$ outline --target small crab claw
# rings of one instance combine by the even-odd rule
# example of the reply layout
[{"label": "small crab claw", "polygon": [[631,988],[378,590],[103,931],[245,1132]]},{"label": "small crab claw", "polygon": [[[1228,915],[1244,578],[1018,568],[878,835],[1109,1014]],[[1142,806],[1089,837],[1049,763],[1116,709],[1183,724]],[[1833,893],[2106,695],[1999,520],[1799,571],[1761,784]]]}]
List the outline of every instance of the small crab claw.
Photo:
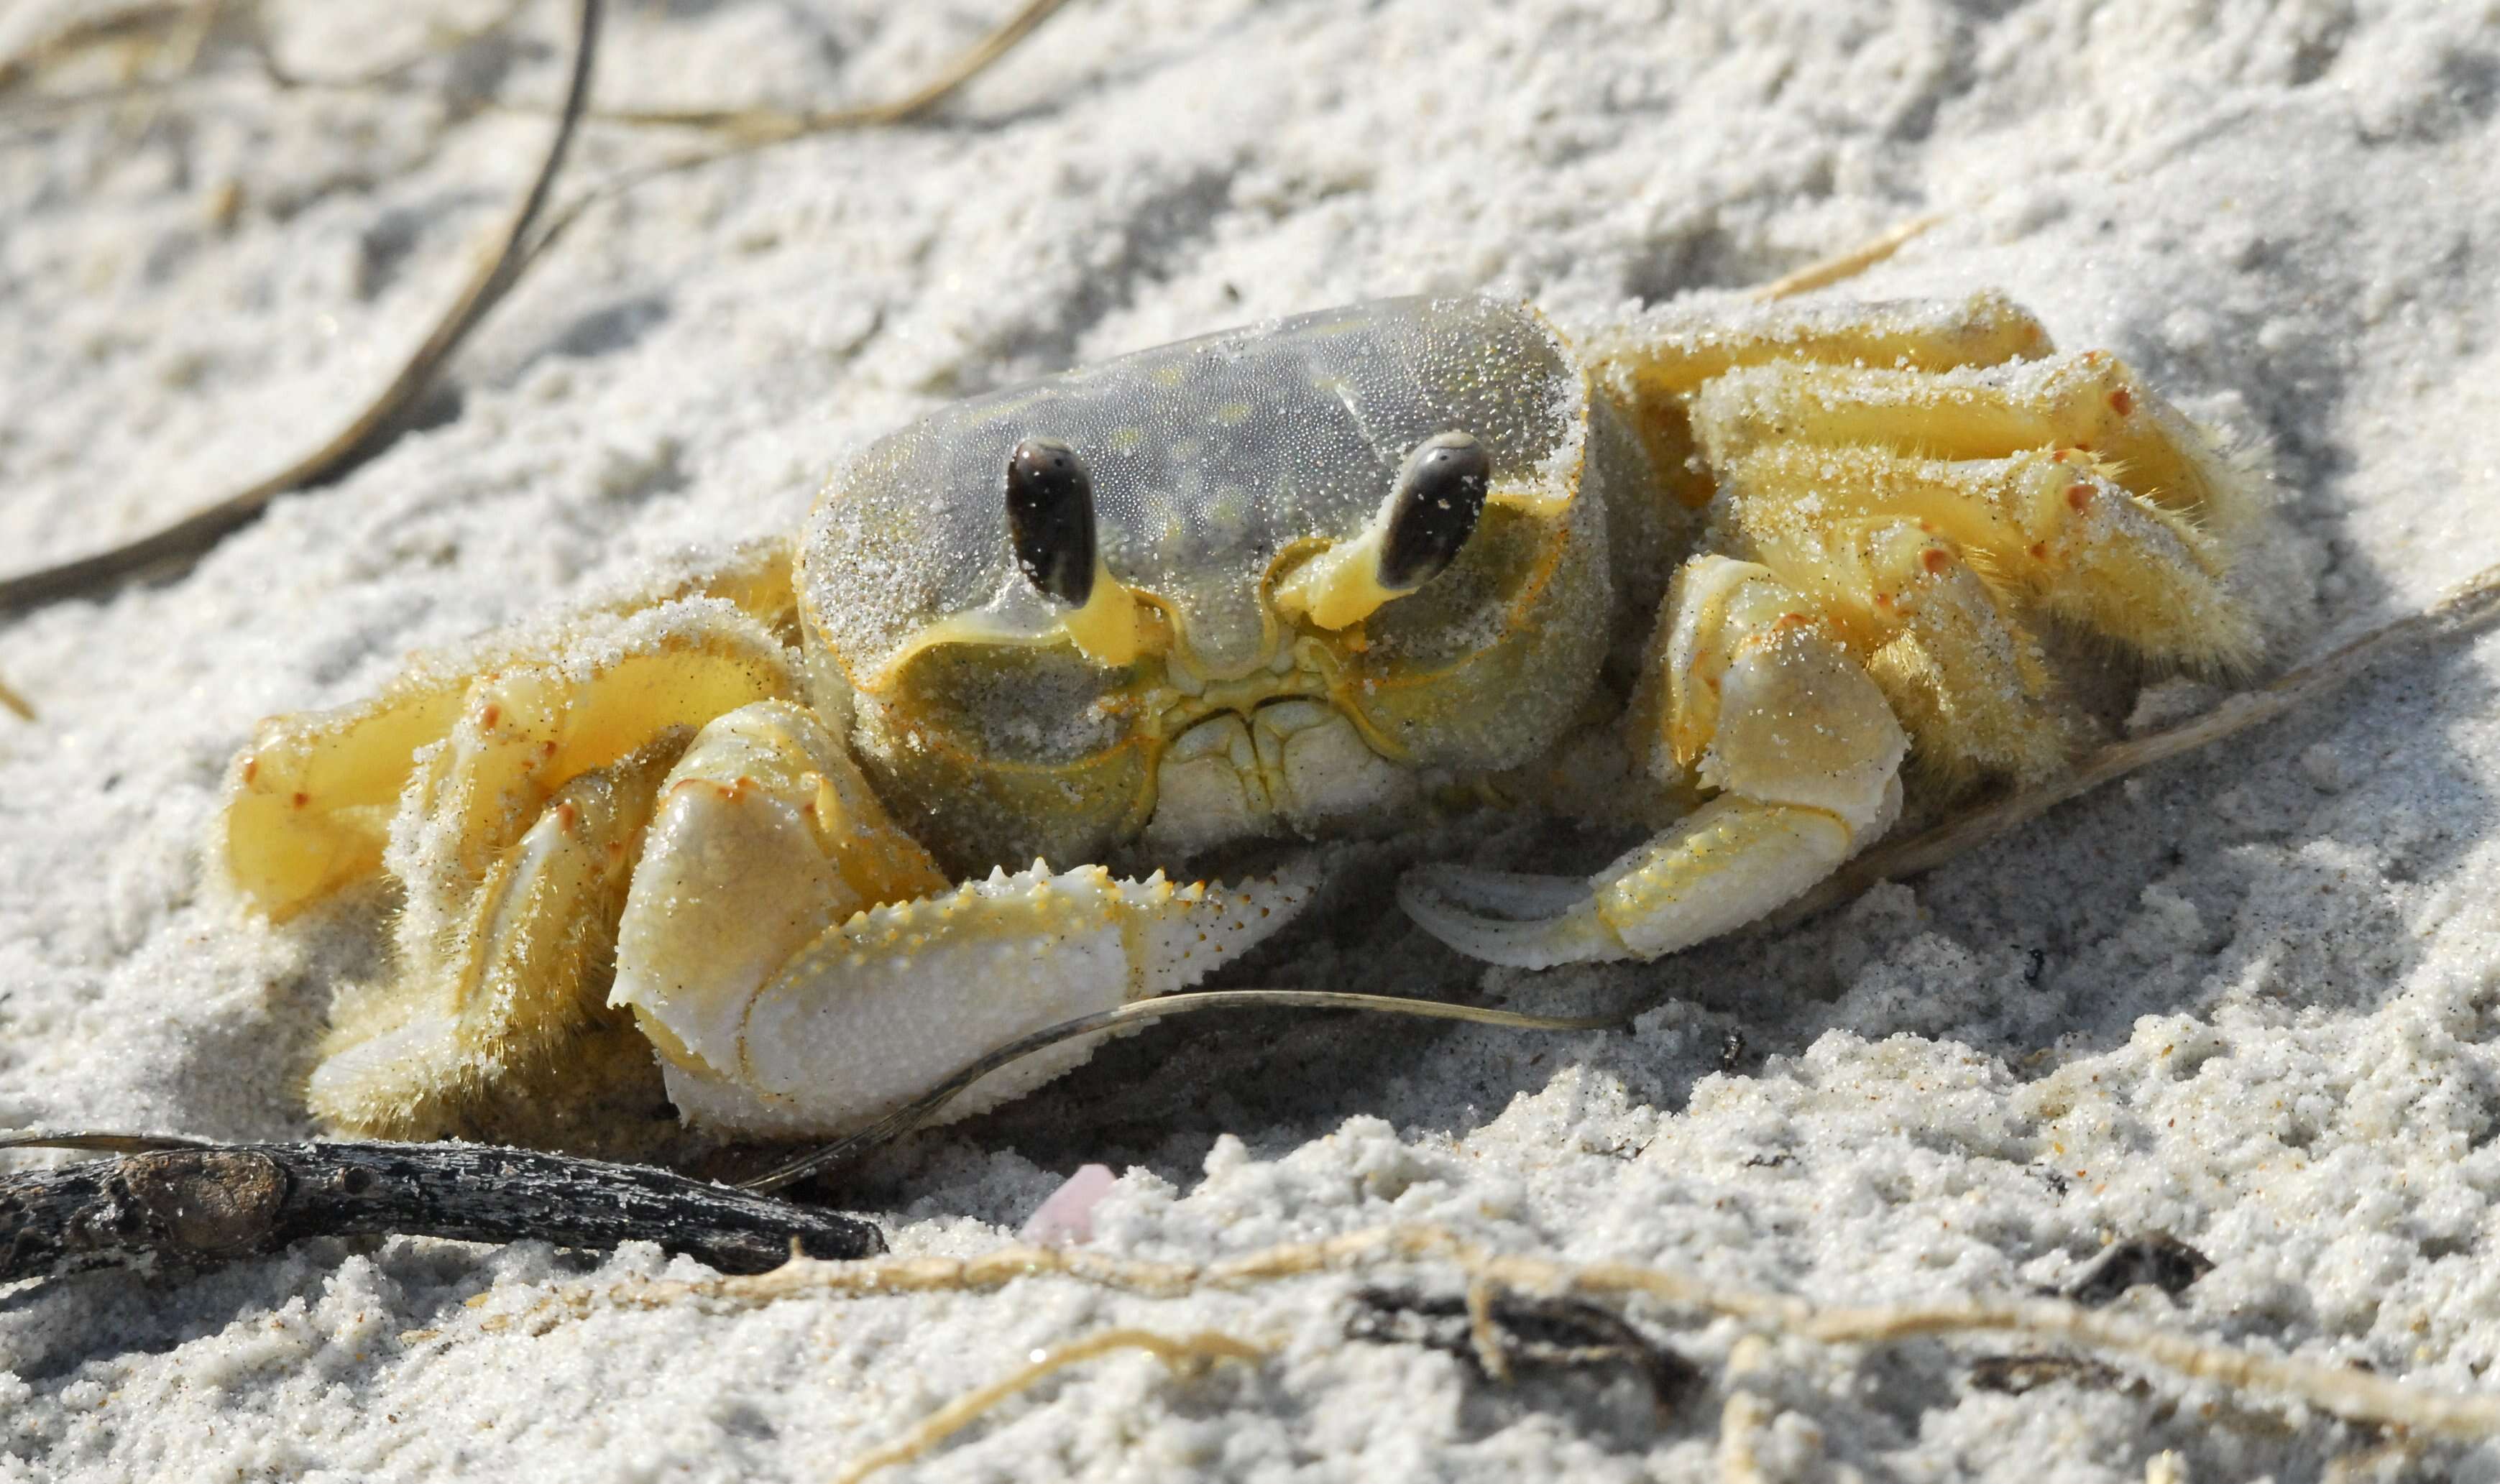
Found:
[{"label": "small crab claw", "polygon": [[[1054,873],[1046,864],[952,886],[890,821],[839,742],[814,716],[797,706],[765,702],[719,718],[701,734],[666,782],[620,926],[612,1005],[628,1006],[659,1053],[670,1097],[687,1121],[740,1133],[799,1137],[845,1133],[924,1091],[981,1055],[1038,1029],[1186,986],[1280,927],[1310,895],[1310,881],[1296,874],[1231,886],[1117,879],[1100,866]],[[1100,1037],[1056,1045],[981,1079],[947,1108],[951,1117],[1002,1103],[1085,1061]]]},{"label": "small crab claw", "polygon": [[1485,872],[1444,865],[1420,868],[1400,881],[1399,902],[1419,925],[1455,948],[1486,962],[1532,969],[1579,961],[1660,957],[1753,921],[1807,888],[1890,826],[1899,809],[1898,768],[1906,738],[1871,678],[1799,596],[1759,566],[1713,555],[1688,564],[1667,594],[1660,731],[1653,742],[1653,771],[1670,782],[1690,771],[1718,796],[1586,880]]}]

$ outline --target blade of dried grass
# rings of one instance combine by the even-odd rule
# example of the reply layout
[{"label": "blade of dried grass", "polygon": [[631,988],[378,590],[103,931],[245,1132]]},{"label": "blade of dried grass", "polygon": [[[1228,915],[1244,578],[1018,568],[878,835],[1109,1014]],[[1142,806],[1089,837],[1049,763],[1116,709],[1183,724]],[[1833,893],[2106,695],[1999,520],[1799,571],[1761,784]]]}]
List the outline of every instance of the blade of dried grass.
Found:
[{"label": "blade of dried grass", "polygon": [[94,554],[0,579],[0,613],[21,610],[85,594],[143,574],[177,571],[197,560],[226,535],[256,518],[278,495],[338,478],[378,452],[397,433],[403,417],[472,329],[507,294],[529,259],[531,232],[545,207],[589,96],[604,0],[576,0],[576,44],[564,104],[542,162],[488,255],[389,382],[327,442],[275,474],[148,535]]}]

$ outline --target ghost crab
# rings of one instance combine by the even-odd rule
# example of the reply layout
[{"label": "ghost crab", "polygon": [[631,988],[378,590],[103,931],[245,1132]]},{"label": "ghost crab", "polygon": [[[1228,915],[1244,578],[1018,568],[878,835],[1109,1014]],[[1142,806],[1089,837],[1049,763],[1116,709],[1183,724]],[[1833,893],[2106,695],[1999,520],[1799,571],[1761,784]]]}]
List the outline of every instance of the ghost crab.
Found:
[{"label": "ghost crab", "polygon": [[[310,1097],[319,1116],[355,1132],[416,1137],[467,1129],[577,1143],[603,1091],[659,1072],[685,1120],[740,1135],[806,1136],[851,1128],[1019,1034],[1191,982],[1284,923],[1310,893],[1305,874],[1179,885],[1158,871],[1242,838],[1394,827],[1459,796],[1552,803],[1574,792],[1552,775],[1595,768],[1609,808],[1658,824],[1650,839],[1584,880],[1424,866],[1399,885],[1406,911],[1461,953],[1512,966],[1663,955],[1756,918],[1818,880],[1892,822],[1912,743],[1941,772],[2042,774],[2071,745],[2032,627],[2046,613],[2169,664],[2230,665],[2252,655],[2255,630],[2223,576],[2246,495],[2198,433],[2108,354],[2056,355],[2038,321],[1997,295],[1958,303],[1753,309],[1718,318],[1670,305],[1567,344],[1535,311],[1473,298],[1370,302],[1169,346],[951,407],[871,446],[831,483],[794,545],[740,553],[705,577],[419,663],[366,704],[270,720],[233,768],[221,851],[248,904],[282,918],[383,871],[406,892],[387,981],[343,995]],[[1084,1059],[1082,1041],[990,1075],[956,1111],[1002,1101]]]}]

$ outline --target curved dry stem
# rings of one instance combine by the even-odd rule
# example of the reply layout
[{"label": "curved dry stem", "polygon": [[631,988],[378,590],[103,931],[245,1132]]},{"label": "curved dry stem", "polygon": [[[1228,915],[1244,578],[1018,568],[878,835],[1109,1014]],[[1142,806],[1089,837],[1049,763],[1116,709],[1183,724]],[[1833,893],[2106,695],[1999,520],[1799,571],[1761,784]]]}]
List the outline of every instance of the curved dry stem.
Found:
[{"label": "curved dry stem", "polygon": [[603,122],[726,131],[741,141],[740,145],[708,158],[725,157],[727,153],[823,132],[893,124],[910,120],[936,108],[1024,40],[1069,0],[1027,0],[1019,9],[920,87],[893,100],[839,109],[795,112],[761,109],[602,110],[591,115]]},{"label": "curved dry stem", "polygon": [[576,40],[565,100],[545,155],[491,252],[391,381],[332,438],[284,469],[147,536],[93,555],[0,579],[0,613],[28,609],[86,593],[147,572],[178,571],[195,561],[230,532],[255,519],[278,495],[342,476],[376,453],[394,436],[405,413],[479,319],[509,291],[526,261],[531,229],[543,210],[588,98],[603,0],[576,0]]},{"label": "curved dry stem", "polygon": [[741,1189],[767,1193],[847,1162],[920,1126],[973,1083],[1015,1061],[1073,1039],[1181,1014],[1219,1009],[1260,1007],[1349,1009],[1546,1031],[1604,1030],[1624,1024],[1629,1012],[1571,1017],[1541,1016],[1437,1001],[1336,992],[1253,988],[1184,993],[1144,1000],[1046,1027],[999,1047],[966,1065],[933,1088],[844,1138],[739,1183]]},{"label": "curved dry stem", "polygon": [[[291,91],[368,92],[394,89],[429,58],[469,47],[511,28],[532,0],[505,0],[501,10],[482,21],[464,26],[444,27],[437,22],[427,48],[355,77],[325,77],[289,71],[277,55],[264,31],[255,24],[245,36],[265,78],[278,89]],[[598,111],[584,107],[578,116],[596,119]]]},{"label": "curved dry stem", "polygon": [[1933,213],[1900,223],[1859,247],[1813,262],[1752,290],[1752,297],[1759,302],[1771,302],[1804,293],[1854,278],[1892,256],[1904,246],[1947,218],[1945,213]]},{"label": "curved dry stem", "polygon": [[[365,409],[324,445],[270,477],[145,537],[89,556],[0,579],[0,614],[88,593],[144,573],[180,571],[260,512],[279,495],[336,478],[386,446],[411,405],[431,383],[465,337],[548,247],[590,207],[652,179],[808,135],[906,121],[938,106],[1025,39],[1068,0],[1030,0],[935,77],[902,98],[852,108],[795,115],[753,110],[660,111],[593,115],[587,106],[603,0],[576,0],[576,42],[569,82],[547,153],[489,256],[396,376]],[[625,122],[727,129],[739,136],[732,143],[674,157],[593,186],[539,227],[573,135],[586,115]],[[288,76],[265,53],[262,61],[276,86],[324,85]]]},{"label": "curved dry stem", "polygon": [[880,1469],[918,1459],[1002,1402],[1023,1393],[1059,1370],[1123,1349],[1144,1350],[1175,1372],[1200,1369],[1221,1360],[1258,1363],[1267,1354],[1256,1345],[1217,1332],[1201,1331],[1176,1338],[1133,1327],[1101,1331],[1050,1350],[1005,1377],[963,1395],[927,1416],[900,1438],[858,1458],[835,1476],[838,1484],[854,1484]]},{"label": "curved dry stem", "polygon": [[1069,0],[1030,0],[925,85],[894,100],[849,108],[800,114],[764,110],[617,111],[593,114],[598,121],[725,130],[734,136],[728,143],[694,149],[642,166],[629,168],[586,189],[552,215],[528,253],[535,260],[592,209],[649,181],[822,133],[908,122],[929,113],[997,62]]},{"label": "curved dry stem", "polygon": [[800,1297],[863,1298],[920,1292],[987,1292],[1020,1281],[1053,1276],[1153,1298],[1176,1298],[1206,1290],[1240,1291],[1301,1277],[1358,1271],[1394,1264],[1446,1264],[1466,1280],[1533,1294],[1647,1300],[1694,1316],[1729,1318],[1765,1335],[1829,1345],[1886,1345],[1911,1339],[2008,1334],[2116,1354],[2233,1392],[2275,1396],[2358,1423],[2410,1428],[2422,1435],[2477,1441],[2500,1435],[2500,1394],[2457,1392],[2296,1357],[2266,1354],[2100,1313],[2061,1300],[1952,1299],[1915,1303],[1821,1304],[1790,1294],[1744,1288],[1717,1276],[1627,1263],[1574,1263],[1533,1256],[1498,1254],[1441,1226],[1398,1225],[1361,1230],[1317,1241],[1285,1243],[1208,1263],[1158,1262],[1071,1247],[1006,1246],[970,1258],[897,1257],[849,1262],[796,1261],[766,1274],[695,1280],[631,1280],[603,1289],[577,1287],[559,1291],[528,1315],[494,1316],[480,1326],[492,1330],[544,1316],[583,1315],[602,1305],[655,1307],[694,1301],[762,1304]]},{"label": "curved dry stem", "polygon": [[180,35],[183,29],[199,27],[203,14],[214,15],[216,0],[206,3],[167,3],[101,11],[72,17],[55,30],[16,54],[0,58],[0,94],[29,82],[44,72],[89,49]]}]

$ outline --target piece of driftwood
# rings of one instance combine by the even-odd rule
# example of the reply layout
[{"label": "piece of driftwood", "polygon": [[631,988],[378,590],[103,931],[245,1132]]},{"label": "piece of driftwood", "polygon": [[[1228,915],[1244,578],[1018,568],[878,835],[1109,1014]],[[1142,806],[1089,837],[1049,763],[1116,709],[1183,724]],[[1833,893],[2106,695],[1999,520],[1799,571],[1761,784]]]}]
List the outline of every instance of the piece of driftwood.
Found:
[{"label": "piece of driftwood", "polygon": [[0,1174],[0,1282],[114,1266],[205,1266],[280,1251],[298,1239],[316,1237],[410,1235],[490,1242],[535,1239],[572,1247],[607,1249],[628,1240],[649,1240],[728,1273],[768,1272],[800,1251],[819,1259],[856,1259],[885,1250],[879,1230],[870,1222],[647,1168],[493,1146],[361,1142],[211,1145],[164,1139],[64,1137],[48,1142],[136,1151],[54,1169]]}]

